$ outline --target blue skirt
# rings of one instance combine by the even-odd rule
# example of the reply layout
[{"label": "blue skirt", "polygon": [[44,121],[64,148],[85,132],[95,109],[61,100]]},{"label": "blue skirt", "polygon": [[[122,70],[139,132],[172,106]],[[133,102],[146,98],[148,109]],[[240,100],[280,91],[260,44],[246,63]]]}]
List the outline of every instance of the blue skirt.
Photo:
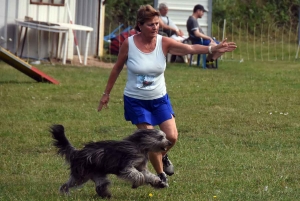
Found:
[{"label": "blue skirt", "polygon": [[146,123],[151,125],[154,126],[159,125],[165,121],[171,119],[173,115],[175,118],[175,114],[172,108],[170,100],[168,96],[168,94],[166,94],[166,95],[160,98],[152,100],[142,100],[129,97],[124,95],[124,114],[125,118],[127,121],[131,121],[134,125],[142,123]]}]

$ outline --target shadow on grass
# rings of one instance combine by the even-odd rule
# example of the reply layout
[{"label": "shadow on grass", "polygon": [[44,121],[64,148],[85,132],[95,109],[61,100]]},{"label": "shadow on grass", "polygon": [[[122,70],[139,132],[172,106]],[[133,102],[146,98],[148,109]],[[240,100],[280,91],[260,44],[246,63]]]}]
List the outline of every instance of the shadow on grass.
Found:
[{"label": "shadow on grass", "polygon": [[0,84],[39,84],[39,82],[33,81],[21,81],[13,80],[10,80],[6,81],[0,81]]}]

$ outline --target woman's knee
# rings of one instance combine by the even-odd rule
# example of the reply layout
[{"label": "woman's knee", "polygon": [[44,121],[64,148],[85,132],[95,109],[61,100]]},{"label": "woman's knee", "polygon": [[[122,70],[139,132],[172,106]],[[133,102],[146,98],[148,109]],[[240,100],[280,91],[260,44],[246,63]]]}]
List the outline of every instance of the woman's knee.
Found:
[{"label": "woman's knee", "polygon": [[175,121],[175,119],[173,116],[172,118],[166,121],[159,125],[160,128],[164,133],[165,131],[166,137],[170,142],[172,142],[173,146],[175,144],[178,138],[178,133]]},{"label": "woman's knee", "polygon": [[166,133],[166,137],[172,144],[173,145],[177,142],[178,138],[178,133],[176,128],[174,131]]}]

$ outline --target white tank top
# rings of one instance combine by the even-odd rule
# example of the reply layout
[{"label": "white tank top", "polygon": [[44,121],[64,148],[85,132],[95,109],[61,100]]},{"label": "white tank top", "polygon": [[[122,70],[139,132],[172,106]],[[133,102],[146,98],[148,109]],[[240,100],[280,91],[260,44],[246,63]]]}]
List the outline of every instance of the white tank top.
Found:
[{"label": "white tank top", "polygon": [[160,98],[166,94],[166,87],[165,83],[164,72],[166,68],[166,58],[163,52],[162,47],[162,36],[157,34],[156,46],[154,50],[149,53],[145,53],[138,49],[133,40],[134,35],[128,38],[128,58],[126,62],[127,68],[127,81],[124,92],[124,95],[137,99],[148,100]]}]

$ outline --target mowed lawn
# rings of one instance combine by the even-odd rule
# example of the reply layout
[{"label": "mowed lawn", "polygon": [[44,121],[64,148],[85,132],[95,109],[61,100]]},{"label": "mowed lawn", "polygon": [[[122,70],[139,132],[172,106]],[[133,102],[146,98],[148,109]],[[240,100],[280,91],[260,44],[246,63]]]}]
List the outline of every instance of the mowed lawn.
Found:
[{"label": "mowed lawn", "polygon": [[[131,189],[131,185],[110,175],[112,181],[111,190],[113,196],[111,200],[170,200],[175,201],[216,200],[256,200],[300,200],[300,62],[285,62],[281,61],[267,62],[255,62],[247,61],[242,63],[236,62],[219,62],[219,70],[204,70],[198,67],[190,67],[185,64],[168,64],[165,75],[168,92],[175,110],[179,139],[175,147],[170,151],[169,156],[176,168],[176,173],[168,179],[170,187],[166,189],[156,190],[147,185],[136,189]],[[57,156],[48,129],[53,124],[61,124],[65,126],[66,134],[75,147],[81,148],[85,142],[112,139],[119,140],[133,132],[136,128],[123,118],[123,91],[126,80],[126,69],[123,70],[112,92],[108,110],[97,112],[98,102],[103,92],[111,69],[95,67],[85,67],[40,65],[36,67],[59,81],[60,85],[37,82],[0,61],[0,161],[0,200],[98,200],[93,183],[89,182],[81,188],[72,190],[70,196],[60,195],[58,189],[69,177],[68,167],[61,158]],[[148,168],[153,172],[150,163]]]}]

